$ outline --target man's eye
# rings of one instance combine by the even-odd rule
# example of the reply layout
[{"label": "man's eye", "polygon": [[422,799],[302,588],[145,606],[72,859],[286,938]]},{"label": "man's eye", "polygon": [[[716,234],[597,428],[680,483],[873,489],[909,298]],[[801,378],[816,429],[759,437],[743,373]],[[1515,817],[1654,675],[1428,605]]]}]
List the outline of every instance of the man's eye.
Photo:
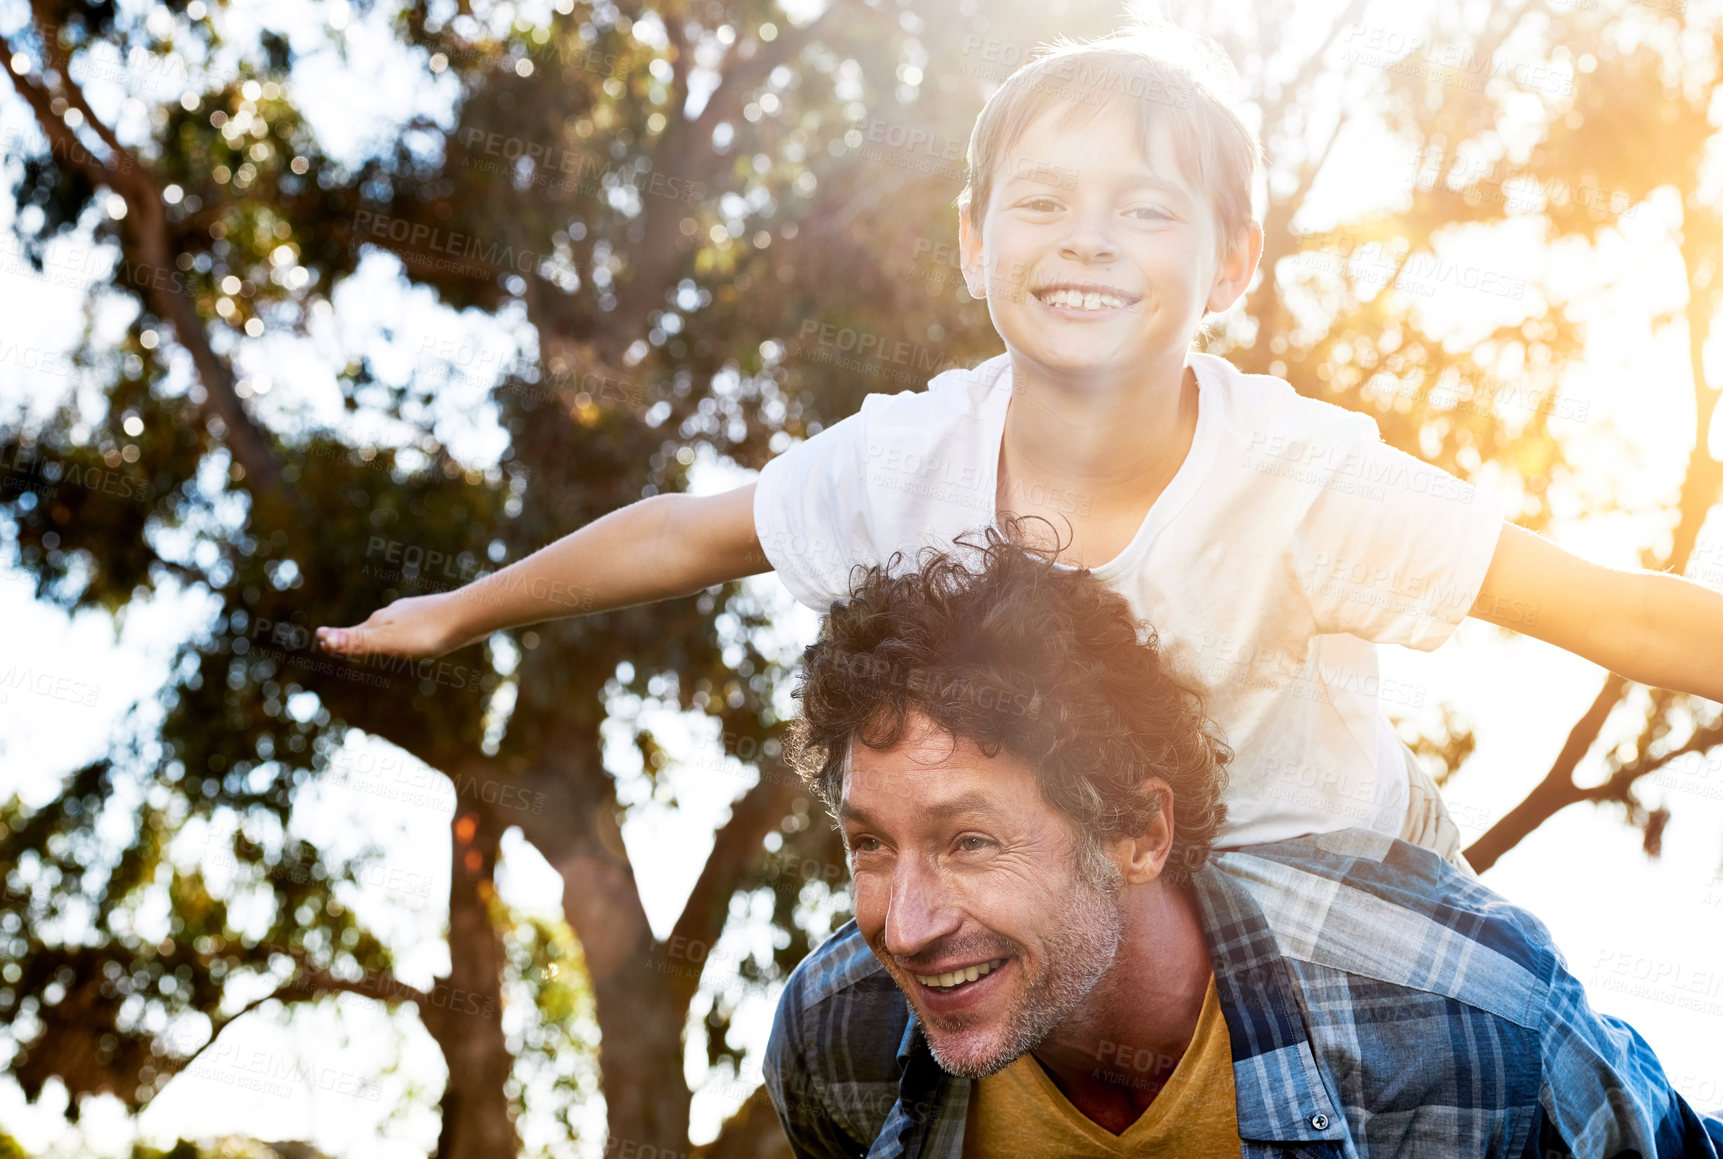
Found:
[{"label": "man's eye", "polygon": [[978,852],[992,846],[993,842],[983,837],[973,835],[960,838],[958,844],[965,852]]},{"label": "man's eye", "polygon": [[881,847],[877,838],[866,836],[853,839],[851,845],[852,851],[858,853],[877,851]]}]

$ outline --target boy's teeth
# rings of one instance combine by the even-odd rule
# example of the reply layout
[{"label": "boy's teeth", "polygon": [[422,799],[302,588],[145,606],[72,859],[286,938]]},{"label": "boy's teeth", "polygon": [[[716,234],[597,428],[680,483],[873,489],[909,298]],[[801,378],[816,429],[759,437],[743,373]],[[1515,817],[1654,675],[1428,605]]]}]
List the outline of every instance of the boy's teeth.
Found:
[{"label": "boy's teeth", "polygon": [[1121,308],[1125,305],[1124,301],[1116,296],[1100,292],[1083,292],[1070,289],[1061,289],[1046,295],[1044,299],[1049,305],[1070,308],[1090,310]]},{"label": "boy's teeth", "polygon": [[1003,963],[1005,959],[998,959],[987,963],[935,976],[914,974],[917,980],[930,987],[950,988],[963,983],[972,982],[985,975]]}]

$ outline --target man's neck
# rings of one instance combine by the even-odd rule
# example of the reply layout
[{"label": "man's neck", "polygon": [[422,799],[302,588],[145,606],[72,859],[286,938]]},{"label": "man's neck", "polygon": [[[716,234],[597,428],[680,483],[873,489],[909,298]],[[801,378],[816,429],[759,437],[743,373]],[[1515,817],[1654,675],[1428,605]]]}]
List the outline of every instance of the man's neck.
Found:
[{"label": "man's neck", "polygon": [[1115,963],[1085,1003],[1032,1053],[1073,1106],[1116,1135],[1138,1118],[1170,1076],[1195,1035],[1213,968],[1195,897],[1188,887],[1146,889],[1140,900],[1128,907],[1124,935]]},{"label": "man's neck", "polygon": [[[1128,541],[1155,500],[1176,475],[1193,442],[1198,410],[1198,384],[1180,353],[1111,381],[1071,381],[1052,376],[1013,356],[1013,388],[1002,437],[998,505],[1019,513],[1070,517],[1076,534],[1073,555],[1089,567],[1107,560]],[[1046,496],[1063,497],[1063,502],[1041,502]]]}]

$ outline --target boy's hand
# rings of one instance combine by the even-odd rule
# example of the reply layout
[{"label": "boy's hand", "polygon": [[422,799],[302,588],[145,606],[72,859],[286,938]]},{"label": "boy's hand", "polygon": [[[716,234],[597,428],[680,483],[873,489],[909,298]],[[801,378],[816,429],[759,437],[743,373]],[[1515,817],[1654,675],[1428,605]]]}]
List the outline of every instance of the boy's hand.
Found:
[{"label": "boy's hand", "polygon": [[378,653],[421,659],[435,658],[453,650],[461,642],[451,637],[447,600],[451,593],[432,594],[401,598],[374,612],[360,625],[349,627],[319,627],[316,631],[317,644],[326,652],[350,656]]}]

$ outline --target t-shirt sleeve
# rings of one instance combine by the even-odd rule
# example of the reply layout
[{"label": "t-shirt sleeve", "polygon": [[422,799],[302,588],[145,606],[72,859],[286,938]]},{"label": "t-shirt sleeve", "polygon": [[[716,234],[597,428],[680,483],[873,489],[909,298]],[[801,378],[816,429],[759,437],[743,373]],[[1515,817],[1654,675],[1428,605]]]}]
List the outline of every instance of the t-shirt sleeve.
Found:
[{"label": "t-shirt sleeve", "polygon": [[1280,450],[1282,477],[1294,477],[1314,492],[1299,521],[1293,539],[1294,563],[1321,632],[1348,632],[1371,641],[1433,650],[1448,638],[1476,601],[1505,520],[1502,505],[1492,496],[1442,470],[1381,441],[1375,422],[1365,415],[1350,414],[1339,428],[1340,437],[1325,448],[1319,440],[1285,440]]},{"label": "t-shirt sleeve", "polygon": [[765,464],[755,486],[754,521],[761,547],[775,570],[795,599],[819,612],[827,611],[831,603],[849,597],[851,569],[858,563],[872,564],[875,554],[866,490],[864,414],[857,413],[823,430]]}]

